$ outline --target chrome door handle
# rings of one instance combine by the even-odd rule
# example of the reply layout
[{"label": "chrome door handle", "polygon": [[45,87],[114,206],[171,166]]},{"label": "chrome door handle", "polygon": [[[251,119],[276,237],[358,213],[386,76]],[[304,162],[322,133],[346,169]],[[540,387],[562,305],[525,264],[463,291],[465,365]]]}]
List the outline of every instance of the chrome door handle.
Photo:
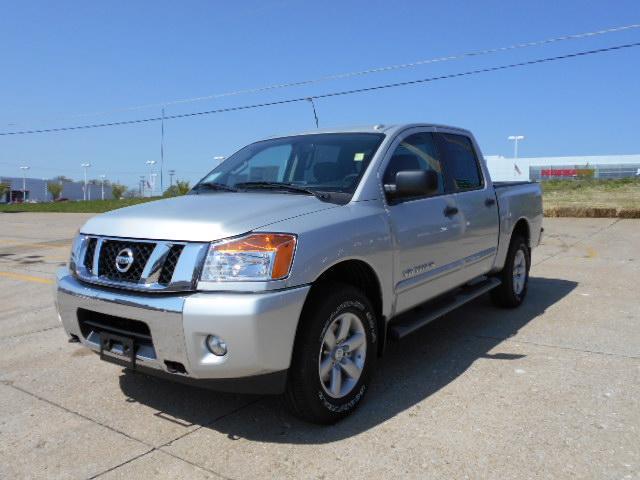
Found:
[{"label": "chrome door handle", "polygon": [[493,206],[496,202],[495,198],[488,197],[485,201],[485,205],[488,207]]}]

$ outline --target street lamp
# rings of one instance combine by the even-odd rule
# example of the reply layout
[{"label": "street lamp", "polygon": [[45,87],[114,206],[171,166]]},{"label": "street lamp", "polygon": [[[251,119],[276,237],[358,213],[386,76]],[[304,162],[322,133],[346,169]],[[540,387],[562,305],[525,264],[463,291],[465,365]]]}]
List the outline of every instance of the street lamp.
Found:
[{"label": "street lamp", "polygon": [[28,166],[22,166],[18,167],[23,171],[23,193],[22,202],[25,203],[26,201],[26,171],[30,169],[30,167]]},{"label": "street lamp", "polygon": [[508,137],[508,140],[514,141],[514,160],[518,158],[518,142],[525,139],[526,138],[522,135],[512,135]]},{"label": "street lamp", "polygon": [[101,174],[100,176],[101,180],[101,199],[104,200],[104,184],[106,176],[105,174]]},{"label": "street lamp", "polygon": [[151,191],[149,196],[153,196],[154,190],[154,185],[152,185],[152,175],[154,166],[157,162],[154,160],[149,160],[145,162],[150,167],[149,182]]},{"label": "street lamp", "polygon": [[90,163],[82,163],[81,166],[84,170],[84,183],[83,200],[86,201],[87,199],[87,169],[92,166],[91,165]]}]

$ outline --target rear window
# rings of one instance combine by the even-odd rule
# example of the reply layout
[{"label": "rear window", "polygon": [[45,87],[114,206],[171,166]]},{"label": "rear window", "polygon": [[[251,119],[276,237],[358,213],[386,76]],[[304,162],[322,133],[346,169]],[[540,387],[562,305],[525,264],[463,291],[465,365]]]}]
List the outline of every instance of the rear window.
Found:
[{"label": "rear window", "polygon": [[483,186],[483,182],[479,164],[472,143],[469,138],[463,135],[440,133],[438,135],[445,157],[446,167],[450,175],[457,190],[462,191],[478,189]]}]

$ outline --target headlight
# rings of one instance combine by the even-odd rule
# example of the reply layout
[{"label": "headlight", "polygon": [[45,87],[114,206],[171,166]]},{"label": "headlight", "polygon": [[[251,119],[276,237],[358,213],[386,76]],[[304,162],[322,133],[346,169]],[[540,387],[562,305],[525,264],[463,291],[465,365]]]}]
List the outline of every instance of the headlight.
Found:
[{"label": "headlight", "polygon": [[251,234],[243,238],[215,243],[210,246],[201,275],[201,281],[257,281],[276,280],[286,277],[289,273],[296,245],[296,236],[288,234]]},{"label": "headlight", "polygon": [[72,245],[69,264],[69,268],[72,272],[76,272],[77,265],[82,264],[80,257],[79,259],[80,254],[81,246],[84,239],[83,235],[79,234],[79,230],[75,236]]}]

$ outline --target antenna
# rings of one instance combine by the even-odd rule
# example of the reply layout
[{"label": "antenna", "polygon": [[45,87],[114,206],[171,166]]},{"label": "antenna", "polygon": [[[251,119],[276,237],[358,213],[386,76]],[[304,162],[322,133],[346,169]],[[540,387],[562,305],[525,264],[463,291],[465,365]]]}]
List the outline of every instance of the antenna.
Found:
[{"label": "antenna", "polygon": [[317,114],[313,97],[308,97],[307,100],[311,103],[313,111],[316,127],[317,128],[319,128],[319,120]]}]

